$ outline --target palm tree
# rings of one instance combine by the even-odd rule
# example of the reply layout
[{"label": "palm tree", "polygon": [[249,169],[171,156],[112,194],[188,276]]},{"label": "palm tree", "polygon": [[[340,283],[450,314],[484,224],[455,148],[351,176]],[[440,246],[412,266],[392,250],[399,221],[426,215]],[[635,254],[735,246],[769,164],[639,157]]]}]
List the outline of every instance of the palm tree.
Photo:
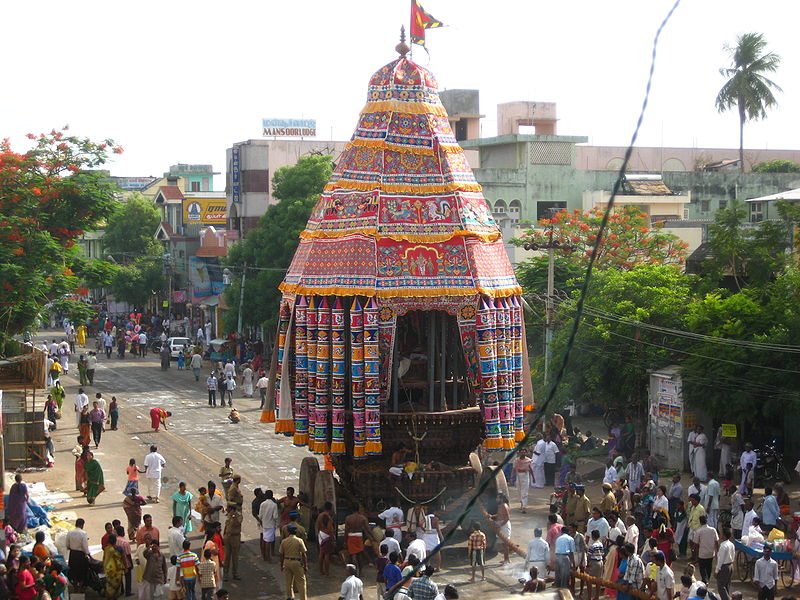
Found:
[{"label": "palm tree", "polygon": [[720,73],[728,79],[720,90],[716,99],[716,107],[720,113],[735,107],[738,111],[740,123],[740,170],[744,172],[743,132],[745,121],[766,118],[766,109],[778,104],[771,90],[782,91],[776,83],[765,77],[765,73],[774,73],[780,65],[781,57],[773,52],[763,53],[767,44],[762,33],[746,33],[739,36],[735,47],[724,46],[731,58],[731,67],[720,68]]}]

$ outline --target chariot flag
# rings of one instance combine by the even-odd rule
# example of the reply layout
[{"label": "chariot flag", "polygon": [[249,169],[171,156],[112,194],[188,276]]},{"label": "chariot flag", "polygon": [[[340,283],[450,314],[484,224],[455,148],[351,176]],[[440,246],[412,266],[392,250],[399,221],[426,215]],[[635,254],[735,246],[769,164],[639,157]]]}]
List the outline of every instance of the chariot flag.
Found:
[{"label": "chariot flag", "polygon": [[411,14],[410,39],[412,43],[425,46],[425,30],[431,28],[438,28],[443,26],[443,23],[439,21],[423,9],[417,0],[411,0]]}]

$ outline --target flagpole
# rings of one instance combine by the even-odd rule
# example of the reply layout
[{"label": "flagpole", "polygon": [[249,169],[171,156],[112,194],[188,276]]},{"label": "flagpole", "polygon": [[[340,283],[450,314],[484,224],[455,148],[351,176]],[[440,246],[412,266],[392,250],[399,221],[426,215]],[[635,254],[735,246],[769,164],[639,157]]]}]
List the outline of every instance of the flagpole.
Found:
[{"label": "flagpole", "polygon": [[[409,0],[409,36],[410,36],[413,29],[414,8],[415,0]],[[413,45],[414,47],[413,41],[409,38],[409,58],[413,61]]]}]

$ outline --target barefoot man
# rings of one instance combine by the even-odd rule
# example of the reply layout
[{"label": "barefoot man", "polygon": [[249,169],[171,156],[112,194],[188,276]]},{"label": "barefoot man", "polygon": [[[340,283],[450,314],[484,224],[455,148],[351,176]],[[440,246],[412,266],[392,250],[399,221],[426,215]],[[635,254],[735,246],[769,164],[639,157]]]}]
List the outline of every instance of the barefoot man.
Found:
[{"label": "barefoot man", "polygon": [[345,521],[346,550],[349,557],[349,562],[357,565],[360,573],[362,568],[362,560],[365,548],[364,541],[364,536],[375,541],[370,530],[368,521],[364,515],[359,512],[360,506],[354,506],[354,512],[347,516]]},{"label": "barefoot man", "polygon": [[504,493],[501,492],[497,494],[497,513],[489,516],[498,532],[503,536],[503,560],[500,565],[509,563],[511,527],[510,521],[509,506],[508,500]]}]

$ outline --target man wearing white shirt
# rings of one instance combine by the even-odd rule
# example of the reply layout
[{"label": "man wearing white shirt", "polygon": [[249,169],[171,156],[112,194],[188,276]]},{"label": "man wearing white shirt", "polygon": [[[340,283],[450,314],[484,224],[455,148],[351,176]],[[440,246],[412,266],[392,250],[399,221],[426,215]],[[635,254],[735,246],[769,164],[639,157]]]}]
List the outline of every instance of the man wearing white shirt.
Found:
[{"label": "man wearing white shirt", "polygon": [[717,587],[721,600],[729,600],[730,596],[729,588],[731,579],[732,568],[735,555],[735,548],[731,538],[732,534],[730,528],[723,528],[723,540],[720,544],[717,553],[716,573]]},{"label": "man wearing white shirt", "polygon": [[139,347],[139,353],[141,357],[145,357],[147,354],[147,345],[148,339],[146,333],[143,331],[141,331],[138,337]]},{"label": "man wearing white shirt", "polygon": [[763,549],[763,557],[757,560],[755,564],[753,580],[759,590],[758,600],[773,600],[775,596],[775,592],[779,573],[777,562],[771,558],[771,546],[765,545]]},{"label": "man wearing white shirt", "polygon": [[261,403],[259,408],[263,409],[266,403],[267,394],[267,390],[269,385],[269,380],[266,374],[262,370],[260,378],[257,381],[255,385],[256,389],[258,389],[260,396]]},{"label": "man wearing white shirt", "polygon": [[692,483],[689,487],[687,491],[687,496],[692,496],[690,495],[696,494],[700,496],[700,503],[706,508],[708,504],[708,489],[706,485],[702,484],[698,477],[694,477]]},{"label": "man wearing white shirt", "polygon": [[753,445],[749,442],[745,444],[745,450],[740,457],[740,464],[742,476],[739,488],[743,494],[747,488],[747,480],[749,472],[755,469],[757,462],[757,454],[753,449]]},{"label": "man wearing white shirt", "polygon": [[183,519],[179,516],[174,516],[172,520],[172,526],[168,529],[169,552],[169,556],[179,556],[183,551],[183,542],[185,539],[183,528]]},{"label": "man wearing white shirt", "polygon": [[548,542],[542,538],[542,528],[534,528],[534,538],[529,542],[524,570],[528,572],[531,566],[536,566],[543,577],[545,573],[550,554],[550,548]]},{"label": "man wearing white shirt", "polygon": [[670,567],[665,564],[665,557],[662,551],[657,551],[653,561],[657,567],[656,584],[656,594],[657,600],[672,600],[675,586],[674,574]]},{"label": "man wearing white shirt", "polygon": [[544,460],[545,485],[552,486],[555,484],[556,456],[559,452],[557,444],[556,444],[549,435],[545,444]]},{"label": "man wearing white shirt", "polygon": [[379,514],[377,517],[384,520],[386,529],[392,529],[398,532],[402,531],[403,519],[404,517],[403,512],[399,507],[391,506]]},{"label": "man wearing white shirt", "polygon": [[417,536],[408,546],[406,550],[406,561],[412,555],[414,555],[421,561],[425,559],[426,555],[426,545],[422,535],[424,534],[417,534],[412,532],[411,535]]},{"label": "man wearing white shirt", "polygon": [[348,576],[342,584],[340,592],[339,600],[363,600],[363,583],[356,575],[357,570],[355,565],[349,564],[344,568]]},{"label": "man wearing white shirt", "polygon": [[628,524],[628,528],[625,534],[625,542],[630,543],[638,548],[639,542],[639,538],[640,532],[634,517],[630,516],[627,518]]},{"label": "man wearing white shirt", "polygon": [[280,512],[277,502],[274,498],[272,490],[267,490],[264,496],[264,500],[260,505],[257,519],[262,531],[260,544],[263,560],[270,563],[274,550],[274,544],[276,540],[276,530],[279,522]]},{"label": "man wearing white shirt", "polygon": [[749,531],[754,519],[759,518],[754,508],[754,504],[752,500],[749,499],[745,501],[745,513],[742,525],[742,535],[748,535]]},{"label": "man wearing white shirt", "polygon": [[161,479],[163,467],[167,464],[162,455],[158,454],[156,445],[150,445],[150,452],[145,458],[143,464],[146,470],[145,477],[147,486],[148,500],[158,503],[161,489]]},{"label": "man wearing white shirt", "polygon": [[538,488],[543,488],[545,483],[545,470],[544,466],[545,462],[546,443],[544,439],[542,439],[541,434],[537,434],[537,440],[533,452],[533,467],[534,483],[533,487]]},{"label": "man wearing white shirt", "polygon": [[720,493],[720,485],[713,472],[709,473],[709,480],[706,488],[707,500],[706,506],[709,526],[716,528],[719,509]]},{"label": "man wearing white shirt", "polygon": [[74,403],[76,419],[76,426],[80,426],[80,416],[83,409],[89,405],[89,399],[83,388],[79,388],[78,393],[74,399]]},{"label": "man wearing white shirt", "polygon": [[613,466],[613,462],[609,460],[607,463],[607,467],[604,474],[603,483],[614,484],[618,478],[617,469]]},{"label": "man wearing white shirt", "polygon": [[68,563],[70,570],[70,579],[77,584],[84,584],[86,580],[86,576],[88,571],[90,554],[88,540],[88,535],[83,529],[85,522],[83,518],[77,518],[75,525],[75,529],[70,530],[66,536],[66,545],[68,556]]},{"label": "man wearing white shirt", "polygon": [[[399,541],[395,536],[395,529],[386,529],[385,533],[385,537],[381,544],[386,545],[389,551],[386,555],[390,555],[392,552],[396,552],[398,556],[402,556],[402,553]],[[402,537],[400,533],[397,533],[398,537]]]}]

